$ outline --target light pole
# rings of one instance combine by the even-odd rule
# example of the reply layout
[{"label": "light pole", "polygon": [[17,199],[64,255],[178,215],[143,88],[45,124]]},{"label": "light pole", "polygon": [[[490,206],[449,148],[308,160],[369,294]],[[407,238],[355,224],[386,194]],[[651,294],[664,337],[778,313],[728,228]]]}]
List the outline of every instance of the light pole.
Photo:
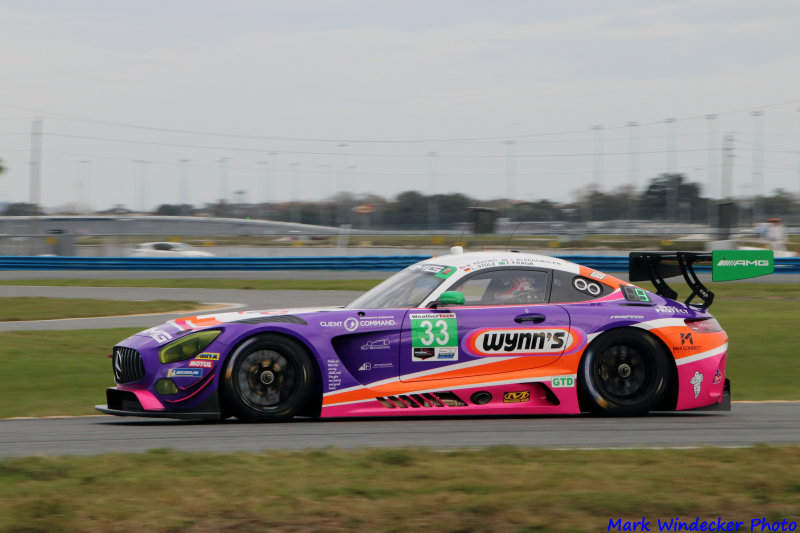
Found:
[{"label": "light pole", "polygon": [[679,191],[678,192],[679,183],[677,173],[677,120],[674,118],[668,118],[664,120],[667,129],[667,140],[668,146],[666,158],[666,163],[667,173],[669,177],[666,184],[667,188],[667,196],[665,220],[669,220],[671,215],[678,217],[676,213]]},{"label": "light pole", "polygon": [[191,209],[190,190],[189,186],[188,169],[187,164],[191,161],[188,159],[179,159],[180,167],[180,200],[181,204],[180,211],[181,215],[186,215],[186,210]]},{"label": "light pole", "polygon": [[761,205],[763,190],[763,112],[759,110],[755,110],[750,113],[753,118],[753,155],[752,178],[753,200],[753,213],[754,219],[758,220],[762,217],[761,209]]},{"label": "light pole", "polygon": [[298,172],[300,163],[294,162],[289,164],[291,172],[290,187],[291,217],[292,222],[298,222],[299,199],[297,190],[298,184]]},{"label": "light pole", "polygon": [[146,212],[147,194],[147,167],[150,162],[146,160],[136,160],[134,161],[139,167],[138,191],[139,203],[139,210],[142,214]]},{"label": "light pole", "polygon": [[261,192],[261,210],[260,215],[262,219],[267,219],[266,212],[267,214],[268,192],[269,170],[269,161],[258,161],[257,164],[264,166],[264,172],[263,181],[260,188]]},{"label": "light pole", "polygon": [[327,174],[330,168],[331,164],[324,164],[319,165],[320,173],[320,192],[321,196],[320,213],[320,224],[324,226],[329,224],[328,217],[329,219],[329,206],[330,194],[329,187],[330,183],[327,178]]},{"label": "light pole", "polygon": [[707,191],[706,195],[708,200],[707,213],[707,224],[712,232],[716,226],[716,202],[715,197],[717,196],[715,188],[716,181],[716,171],[718,167],[717,149],[718,127],[717,115],[713,114],[708,114],[706,118],[708,126],[708,145],[707,150],[708,154],[707,171]]},{"label": "light pole", "polygon": [[[81,214],[83,209],[87,210],[87,212],[91,212],[91,206],[88,195],[88,190],[91,190],[90,177],[90,169],[91,161],[87,160],[79,160],[79,173],[78,180],[76,184],[76,188],[77,198],[75,204],[75,208],[76,214]],[[79,202],[83,202],[83,206],[80,206]]]},{"label": "light pole", "polygon": [[429,198],[428,207],[428,229],[433,230],[438,224],[438,175],[437,162],[438,152],[432,151],[427,153],[429,186],[431,194]]},{"label": "light pole", "polygon": [[628,210],[628,219],[631,220],[635,219],[635,213],[634,194],[637,189],[636,184],[638,177],[638,159],[639,153],[638,122],[632,121],[627,123],[629,130],[629,158],[628,156],[629,172],[628,181],[629,181]]},{"label": "light pole", "polygon": [[[337,177],[336,192],[339,193],[344,192],[345,187],[344,184],[344,176],[346,160],[346,150],[350,144],[344,143],[340,143],[336,145],[338,149],[337,158]],[[345,216],[343,211],[346,207],[341,204],[343,203],[336,201],[337,209],[336,223],[340,224],[344,223]]]},{"label": "light pole", "polygon": [[228,200],[228,182],[227,163],[232,158],[228,157],[222,157],[217,161],[219,166],[219,191],[220,203],[226,203]]}]

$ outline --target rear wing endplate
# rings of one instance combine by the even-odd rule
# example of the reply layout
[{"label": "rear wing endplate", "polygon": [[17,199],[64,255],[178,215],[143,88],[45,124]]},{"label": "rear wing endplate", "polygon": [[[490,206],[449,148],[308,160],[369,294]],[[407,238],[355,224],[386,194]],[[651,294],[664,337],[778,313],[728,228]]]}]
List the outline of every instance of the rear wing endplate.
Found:
[{"label": "rear wing endplate", "polygon": [[[714,295],[699,279],[694,269],[695,263],[711,263],[712,281],[725,281],[752,278],[772,273],[774,269],[774,255],[772,250],[718,250],[711,252],[630,252],[629,257],[629,278],[630,282],[641,281],[650,281],[654,286],[658,295],[672,299],[677,299],[677,293],[666,283],[665,279],[682,275],[691,291],[684,304],[700,308],[707,308],[713,303]],[[695,298],[699,299],[699,303],[691,303]]]}]

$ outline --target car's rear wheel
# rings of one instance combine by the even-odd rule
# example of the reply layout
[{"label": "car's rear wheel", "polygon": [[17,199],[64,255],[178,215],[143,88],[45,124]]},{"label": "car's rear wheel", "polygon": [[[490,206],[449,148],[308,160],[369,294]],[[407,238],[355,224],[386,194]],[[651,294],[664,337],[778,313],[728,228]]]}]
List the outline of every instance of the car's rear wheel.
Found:
[{"label": "car's rear wheel", "polygon": [[644,414],[658,406],[669,388],[671,375],[670,365],[666,351],[660,343],[649,334],[632,329],[621,329],[611,331],[599,337],[589,346],[580,367],[578,379],[581,397],[586,408],[592,412],[614,416],[631,416]]},{"label": "car's rear wheel", "polygon": [[314,362],[304,347],[295,340],[277,334],[263,334],[248,339],[235,349],[227,363],[223,379],[224,404],[238,419],[246,421],[277,421],[290,419],[301,411],[308,403],[313,393],[314,385]]}]

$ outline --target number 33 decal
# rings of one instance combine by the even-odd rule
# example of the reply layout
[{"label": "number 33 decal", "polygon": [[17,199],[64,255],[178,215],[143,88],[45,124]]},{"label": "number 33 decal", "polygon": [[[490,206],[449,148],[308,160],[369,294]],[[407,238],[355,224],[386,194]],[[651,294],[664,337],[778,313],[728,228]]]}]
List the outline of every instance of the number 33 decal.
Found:
[{"label": "number 33 decal", "polygon": [[420,340],[423,345],[428,346],[432,345],[435,341],[438,345],[443,346],[447,344],[449,340],[448,325],[445,320],[436,320],[434,324],[431,320],[423,320],[419,325],[425,330],[420,337]]}]

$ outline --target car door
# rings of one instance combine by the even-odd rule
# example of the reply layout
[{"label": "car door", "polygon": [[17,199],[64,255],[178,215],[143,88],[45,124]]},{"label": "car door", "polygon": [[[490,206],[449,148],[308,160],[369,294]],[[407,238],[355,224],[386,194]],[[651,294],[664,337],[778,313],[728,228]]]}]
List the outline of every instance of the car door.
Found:
[{"label": "car door", "polygon": [[579,341],[570,329],[570,316],[562,306],[547,304],[552,274],[549,270],[525,268],[500,268],[475,274],[462,280],[451,289],[465,294],[466,306],[453,306],[447,309],[413,309],[406,316],[403,323],[400,350],[400,380],[405,381],[427,381],[516,371],[549,365],[558,360],[565,351],[574,347]]}]

